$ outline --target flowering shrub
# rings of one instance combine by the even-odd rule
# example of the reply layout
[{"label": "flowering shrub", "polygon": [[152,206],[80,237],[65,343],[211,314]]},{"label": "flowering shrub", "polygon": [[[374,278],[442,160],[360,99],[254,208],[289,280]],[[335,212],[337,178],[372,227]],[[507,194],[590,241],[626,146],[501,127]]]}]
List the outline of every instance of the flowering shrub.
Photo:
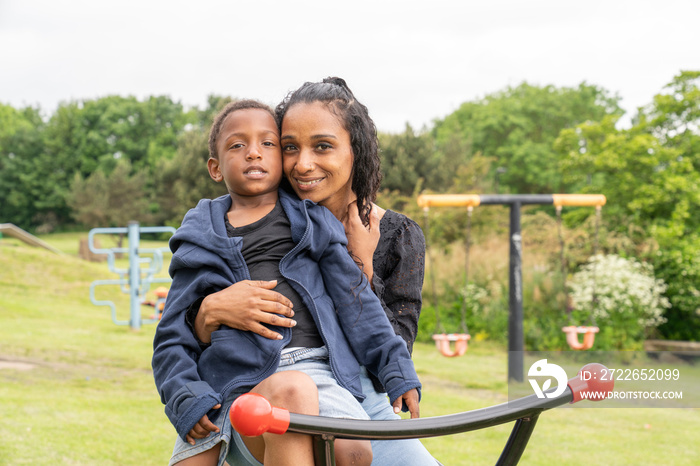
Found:
[{"label": "flowering shrub", "polygon": [[486,310],[484,304],[488,294],[487,290],[480,286],[470,282],[466,286],[461,289],[461,295],[466,305],[466,310],[471,310],[471,314],[477,316]]},{"label": "flowering shrub", "polygon": [[[572,303],[579,316],[585,315],[592,316],[603,332],[607,326],[615,327],[616,338],[640,343],[643,338],[645,329],[656,327],[665,322],[664,311],[672,306],[669,301],[663,294],[667,287],[663,280],[656,279],[652,265],[610,254],[594,256],[575,274],[569,283]],[[629,345],[620,344],[612,345],[620,349],[631,349]],[[595,291],[596,301],[592,300]]]}]

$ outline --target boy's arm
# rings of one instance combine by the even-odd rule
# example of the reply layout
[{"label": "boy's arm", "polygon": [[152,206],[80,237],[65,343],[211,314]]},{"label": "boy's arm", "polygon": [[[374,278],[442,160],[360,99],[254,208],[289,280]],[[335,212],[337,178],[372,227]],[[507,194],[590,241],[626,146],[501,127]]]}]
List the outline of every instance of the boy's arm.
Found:
[{"label": "boy's arm", "polygon": [[201,380],[197,368],[197,363],[201,350],[198,342],[185,322],[185,315],[189,301],[194,298],[205,282],[202,276],[192,269],[182,268],[173,273],[173,279],[162,318],[156,330],[152,363],[155,381],[162,401],[166,406],[165,411],[181,438],[185,439],[187,435],[205,414],[222,401],[220,396],[205,382]]},{"label": "boy's arm", "polygon": [[342,328],[359,363],[363,365],[372,373],[377,375],[389,395],[392,404],[405,393],[412,389],[418,389],[418,395],[421,386],[405,342],[400,336],[396,335],[384,312],[378,299],[370,287],[365,276],[359,270],[347,252],[344,243],[331,241],[318,261],[327,291],[335,305]]}]

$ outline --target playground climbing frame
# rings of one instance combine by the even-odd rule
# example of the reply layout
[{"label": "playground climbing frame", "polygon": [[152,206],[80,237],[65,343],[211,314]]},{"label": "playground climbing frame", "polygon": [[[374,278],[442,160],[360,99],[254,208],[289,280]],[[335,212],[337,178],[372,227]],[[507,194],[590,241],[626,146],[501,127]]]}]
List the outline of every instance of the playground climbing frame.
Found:
[{"label": "playground climbing frame", "polygon": [[[94,305],[110,307],[112,320],[116,325],[128,325],[134,330],[140,329],[141,325],[153,323],[158,321],[158,313],[151,319],[141,319],[141,309],[151,285],[155,283],[170,283],[172,279],[168,278],[155,277],[161,271],[163,264],[163,253],[170,253],[169,248],[165,247],[157,248],[140,248],[140,235],[146,233],[175,233],[175,227],[140,227],[138,222],[130,222],[127,227],[109,228],[96,228],[89,231],[88,242],[90,250],[95,254],[106,254],[109,271],[119,275],[120,279],[94,280],[90,286],[90,299]],[[118,319],[116,306],[113,301],[95,299],[95,289],[100,286],[118,285],[122,292],[130,296],[130,317],[128,321]],[[103,249],[95,248],[94,236],[101,234],[126,234],[128,239],[128,248],[115,248]],[[129,261],[129,269],[117,268],[115,262],[116,254],[127,254]],[[160,297],[156,304],[156,309],[166,299]]]}]

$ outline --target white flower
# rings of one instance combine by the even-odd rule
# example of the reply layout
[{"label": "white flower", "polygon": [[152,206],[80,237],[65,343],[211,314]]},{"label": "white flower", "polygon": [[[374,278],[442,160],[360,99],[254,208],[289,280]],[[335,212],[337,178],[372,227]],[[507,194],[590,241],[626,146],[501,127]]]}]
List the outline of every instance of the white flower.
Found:
[{"label": "white flower", "polygon": [[[654,276],[654,271],[652,265],[610,254],[606,256],[598,255],[590,258],[588,263],[582,266],[580,270],[574,274],[569,284],[573,303],[576,308],[593,314],[596,319],[605,319],[617,314],[622,315],[626,314],[636,318],[642,327],[655,327],[667,321],[662,315],[664,310],[671,307],[670,302],[663,294],[667,287],[663,280],[657,280]],[[595,294],[596,300],[592,300]]]}]

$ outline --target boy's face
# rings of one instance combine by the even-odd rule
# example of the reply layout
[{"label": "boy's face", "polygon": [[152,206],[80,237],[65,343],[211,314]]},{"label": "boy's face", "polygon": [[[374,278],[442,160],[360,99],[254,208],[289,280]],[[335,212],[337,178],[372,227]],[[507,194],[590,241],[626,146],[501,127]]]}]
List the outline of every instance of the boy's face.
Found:
[{"label": "boy's face", "polygon": [[210,157],[208,164],[210,176],[216,181],[224,181],[231,196],[250,197],[257,196],[277,190],[282,178],[282,161],[278,129],[274,119],[267,111],[260,109],[244,109],[234,111],[225,118],[217,141],[218,160]]}]

